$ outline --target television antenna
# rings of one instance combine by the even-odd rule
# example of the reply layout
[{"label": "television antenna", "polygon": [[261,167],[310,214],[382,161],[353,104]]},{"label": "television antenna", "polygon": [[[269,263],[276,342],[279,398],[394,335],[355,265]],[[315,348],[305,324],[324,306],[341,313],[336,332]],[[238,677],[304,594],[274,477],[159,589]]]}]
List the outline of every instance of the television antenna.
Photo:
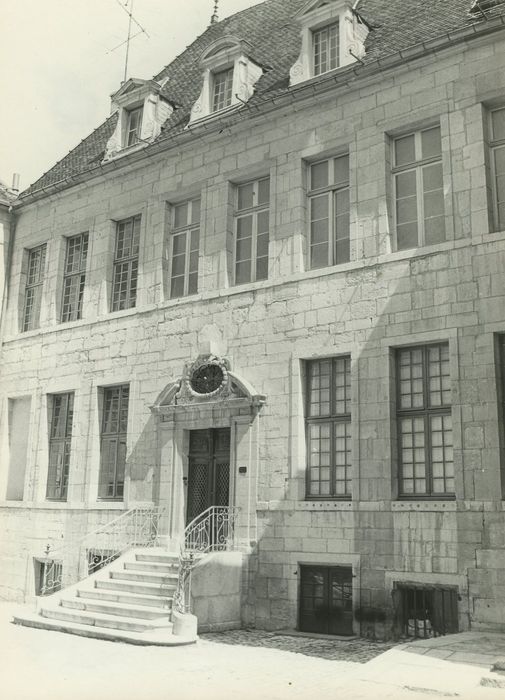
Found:
[{"label": "television antenna", "polygon": [[[148,33],[144,27],[140,24],[133,14],[133,8],[134,0],[116,0],[116,2],[121,9],[128,15],[128,31],[126,40],[122,42],[109,51],[109,53],[113,52],[125,45],[126,45],[126,49],[125,58],[123,79],[122,83],[126,82],[127,78],[130,44],[132,40],[141,34],[145,34],[147,38],[150,38]],[[132,24],[137,27],[138,31],[132,35]]]}]

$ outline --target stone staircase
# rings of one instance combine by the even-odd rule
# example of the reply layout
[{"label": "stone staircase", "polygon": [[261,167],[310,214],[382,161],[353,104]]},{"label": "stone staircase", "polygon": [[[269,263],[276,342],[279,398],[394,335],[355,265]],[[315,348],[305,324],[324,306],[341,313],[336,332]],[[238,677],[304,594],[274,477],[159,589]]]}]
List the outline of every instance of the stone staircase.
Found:
[{"label": "stone staircase", "polygon": [[173,646],[194,643],[197,635],[184,634],[184,625],[180,623],[182,616],[171,608],[177,585],[179,562],[179,556],[160,549],[132,549],[108,565],[80,582],[54,594],[38,599],[37,612],[16,614],[13,621],[17,624],[44,629],[60,631],[90,637],[143,645]]}]

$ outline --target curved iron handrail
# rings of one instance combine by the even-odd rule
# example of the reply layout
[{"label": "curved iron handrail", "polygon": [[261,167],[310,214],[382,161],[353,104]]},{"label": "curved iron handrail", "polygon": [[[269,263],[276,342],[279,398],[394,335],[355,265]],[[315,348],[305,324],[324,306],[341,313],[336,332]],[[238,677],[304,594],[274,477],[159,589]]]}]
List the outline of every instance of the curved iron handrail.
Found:
[{"label": "curved iron handrail", "polygon": [[160,518],[165,513],[165,508],[147,506],[133,508],[85,535],[76,541],[52,550],[49,543],[46,548],[42,583],[39,595],[49,595],[61,589],[62,585],[72,585],[112,561],[132,547],[152,547],[158,543]]}]

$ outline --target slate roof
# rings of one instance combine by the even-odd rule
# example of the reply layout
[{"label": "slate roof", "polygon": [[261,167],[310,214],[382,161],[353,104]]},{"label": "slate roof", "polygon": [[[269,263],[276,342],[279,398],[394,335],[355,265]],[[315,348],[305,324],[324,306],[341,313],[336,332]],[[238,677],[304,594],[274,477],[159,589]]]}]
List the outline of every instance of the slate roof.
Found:
[{"label": "slate roof", "polygon": [[[248,105],[287,91],[289,87],[289,71],[300,52],[300,28],[292,16],[306,4],[307,0],[267,0],[210,26],[181,54],[155,76],[155,80],[169,79],[163,91],[165,97],[179,106],[166,122],[157,140],[169,138],[183,131],[188,121],[191,108],[200,93],[202,81],[199,60],[204,50],[217,39],[229,35],[245,39],[255,48],[252,59],[264,68],[264,74],[256,84],[255,93]],[[498,15],[505,15],[505,3],[499,1],[483,15],[479,12],[469,13],[474,0],[361,0],[357,8],[359,13],[373,28],[366,40],[365,65],[395,54],[399,51],[469,27],[473,23],[481,24]],[[106,144],[116,125],[117,115],[112,115],[89,136],[23,193],[22,197],[92,169],[101,162]]]}]

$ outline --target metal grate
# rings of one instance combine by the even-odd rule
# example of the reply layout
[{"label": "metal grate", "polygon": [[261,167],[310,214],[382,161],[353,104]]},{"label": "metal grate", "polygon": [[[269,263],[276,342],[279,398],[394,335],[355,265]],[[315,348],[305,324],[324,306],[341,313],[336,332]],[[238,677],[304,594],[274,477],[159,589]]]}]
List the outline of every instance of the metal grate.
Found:
[{"label": "metal grate", "polygon": [[437,587],[415,586],[399,586],[393,595],[397,597],[399,606],[399,613],[400,633],[404,636],[425,639],[458,632],[458,594],[456,589]]}]

